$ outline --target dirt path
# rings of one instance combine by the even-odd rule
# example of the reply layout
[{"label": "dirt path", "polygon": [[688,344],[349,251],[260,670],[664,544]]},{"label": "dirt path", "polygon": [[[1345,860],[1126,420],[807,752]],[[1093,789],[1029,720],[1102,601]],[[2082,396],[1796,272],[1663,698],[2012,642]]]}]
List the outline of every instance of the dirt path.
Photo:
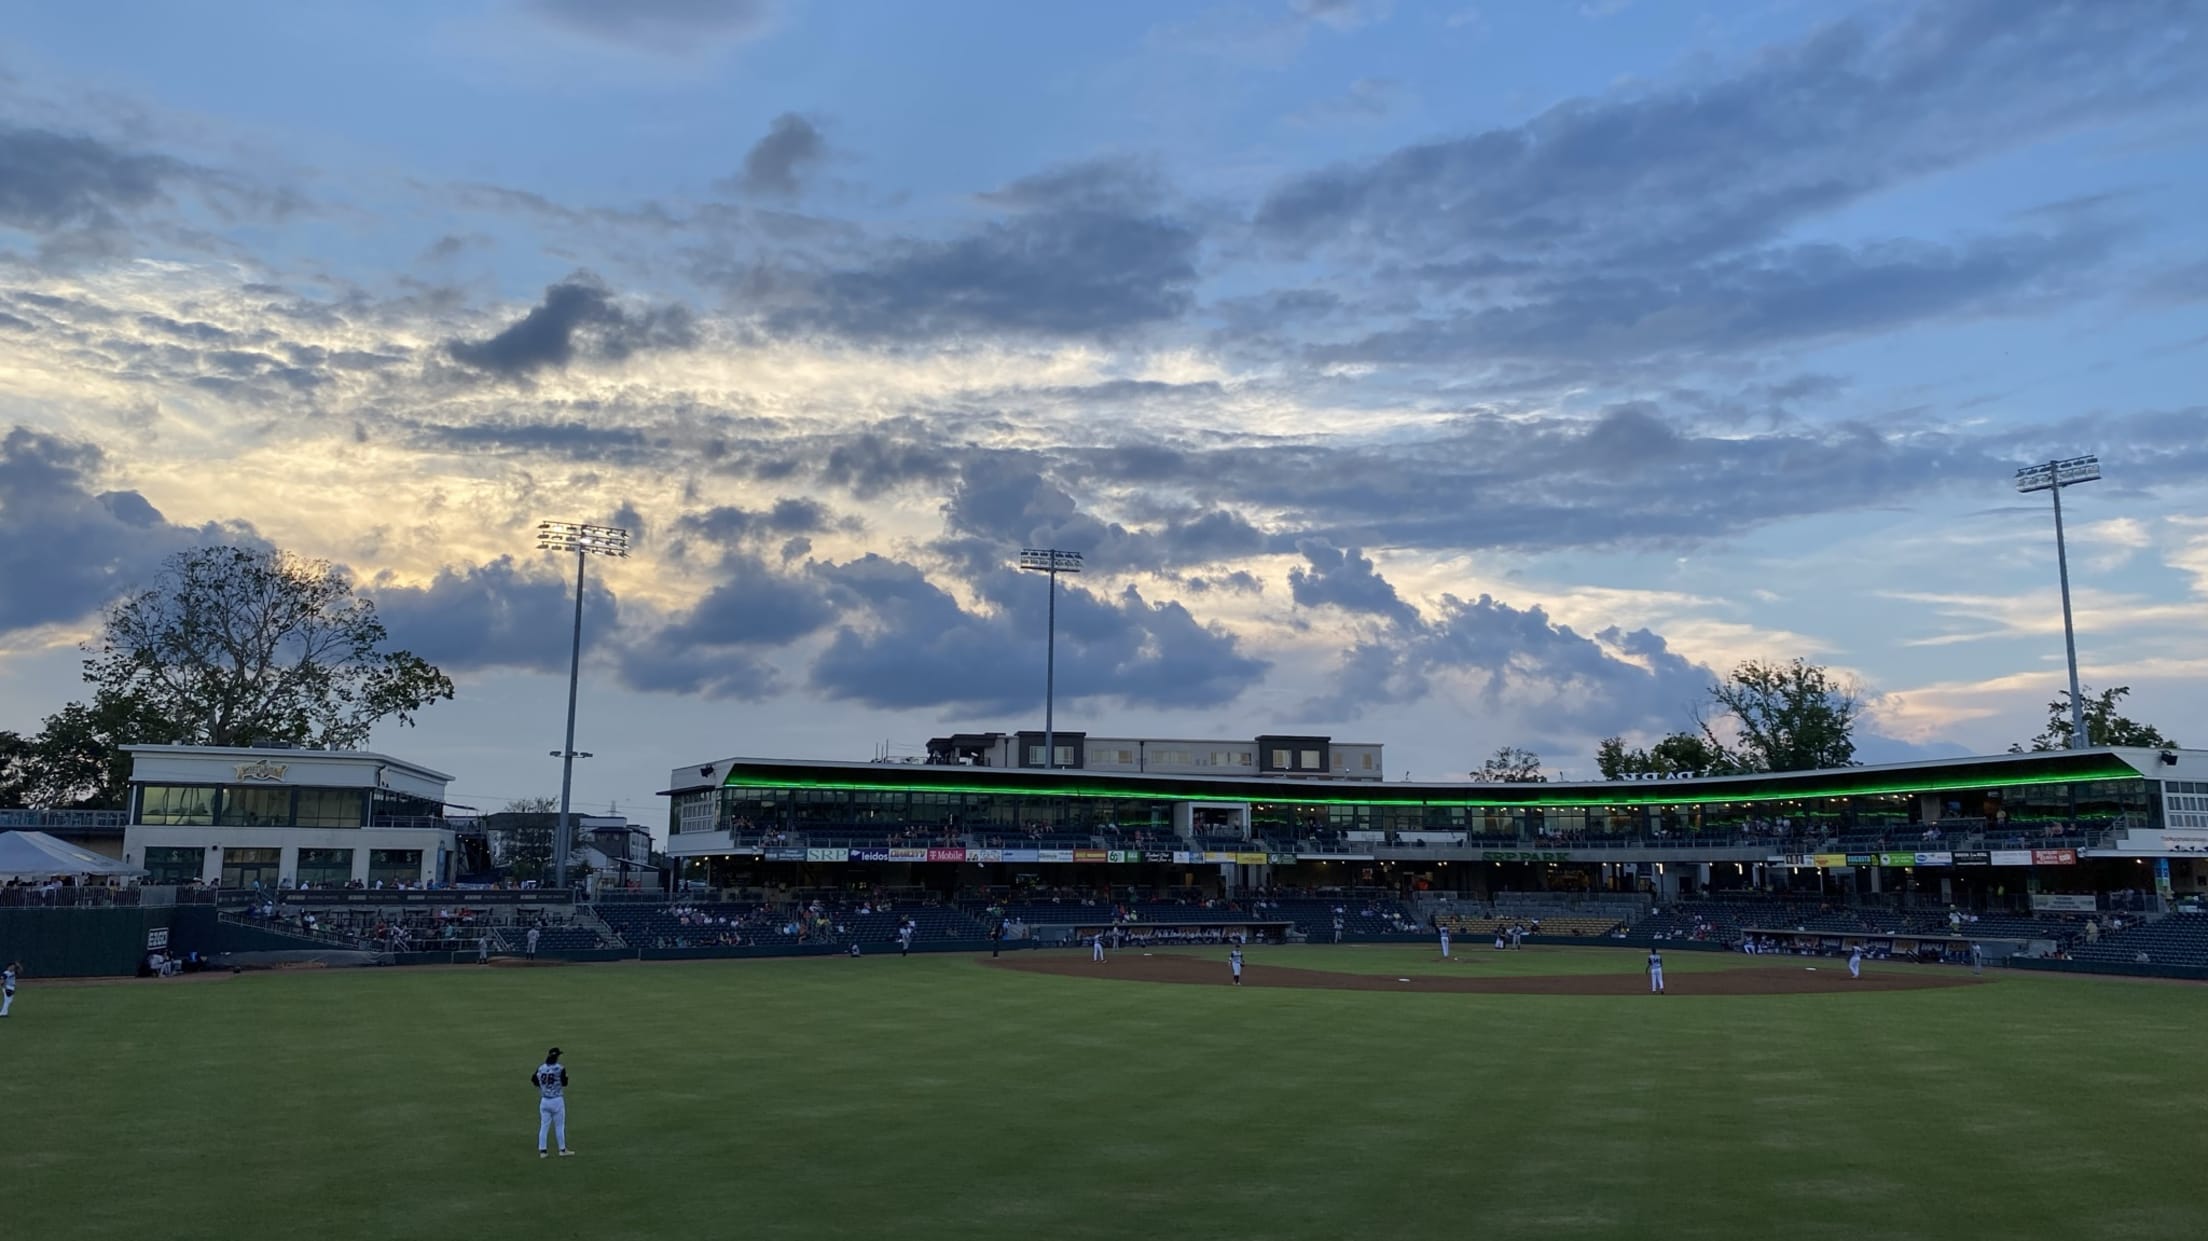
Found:
[{"label": "dirt path", "polygon": [[[1646,976],[1622,956],[1618,973],[1483,978],[1442,975],[1364,975],[1304,969],[1253,962],[1245,966],[1244,986],[1261,987],[1374,991],[1587,996],[1648,994]],[[1667,995],[1781,995],[1914,990],[1969,986],[1985,980],[1966,977],[1867,968],[1863,978],[1850,980],[1843,964],[1832,963],[1810,968],[1799,964],[1745,967],[1705,972],[1676,973],[1667,978]],[[1032,952],[984,961],[993,968],[1053,975],[1131,981],[1221,986],[1231,983],[1225,962],[1171,954],[1144,955],[1133,950],[1116,953],[1104,964],[1093,963],[1085,953]]]}]

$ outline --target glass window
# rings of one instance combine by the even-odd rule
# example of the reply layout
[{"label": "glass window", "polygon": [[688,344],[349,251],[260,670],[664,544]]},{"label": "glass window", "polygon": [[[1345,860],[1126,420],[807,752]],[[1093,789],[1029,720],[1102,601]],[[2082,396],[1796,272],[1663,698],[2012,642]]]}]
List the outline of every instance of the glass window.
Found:
[{"label": "glass window", "polygon": [[421,850],[370,850],[368,879],[371,884],[380,881],[388,886],[400,883],[413,883],[421,880]]},{"label": "glass window", "polygon": [[318,789],[301,789],[298,794],[297,825],[304,827],[357,827],[361,825],[363,804],[361,794],[350,790]]},{"label": "glass window", "polygon": [[199,881],[204,873],[205,851],[203,847],[161,847],[147,847],[143,864],[148,873],[146,882],[154,884],[187,884]]},{"label": "glass window", "polygon": [[300,886],[344,886],[353,878],[353,849],[300,849],[295,879]]},{"label": "glass window", "polygon": [[286,788],[272,788],[241,786],[224,787],[219,814],[219,823],[226,826],[287,826],[291,823],[293,790]]},{"label": "glass window", "polygon": [[215,790],[211,787],[192,787],[147,785],[141,789],[141,822],[150,825],[212,825],[214,821],[213,807]]},{"label": "glass window", "polygon": [[1323,764],[1320,750],[1307,749],[1300,752],[1300,769],[1307,770],[1323,770]]},{"label": "glass window", "polygon": [[256,886],[275,887],[279,880],[281,849],[233,847],[225,850],[222,859],[221,881],[223,886],[233,888],[248,888]]},{"label": "glass window", "polygon": [[1277,748],[1272,751],[1272,759],[1271,766],[1276,769],[1283,770],[1291,770],[1293,763],[1293,756],[1290,750],[1283,748]]},{"label": "glass window", "polygon": [[1374,770],[1377,764],[1377,756],[1369,752],[1362,754],[1362,768],[1367,771]]}]

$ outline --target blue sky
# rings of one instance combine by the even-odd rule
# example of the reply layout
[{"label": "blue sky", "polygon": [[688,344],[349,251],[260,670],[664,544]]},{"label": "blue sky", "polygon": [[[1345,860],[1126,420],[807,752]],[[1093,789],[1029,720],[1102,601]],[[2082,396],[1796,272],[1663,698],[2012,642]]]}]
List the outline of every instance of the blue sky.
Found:
[{"label": "blue sky", "polygon": [[1208,736],[1300,729],[1388,742],[1393,773],[1460,774],[1502,743],[1584,776],[1599,737],[1675,728],[1715,672],[1746,656],[1811,657],[1856,678],[1873,704],[1865,757],[1994,750],[2035,733],[2063,676],[2048,515],[2007,486],[2018,464],[2098,451],[2109,480],[2070,495],[2081,652],[2089,684],[2131,684],[2136,712],[2188,741],[2205,735],[2208,362],[2208,38],[2197,5],[2167,1],[1685,5],[1654,3],[820,4],[748,0],[497,0],[469,5],[42,6],[16,16],[0,64],[0,464],[0,727],[27,728],[74,693],[76,649],[106,599],[194,541],[255,537],[348,567],[406,643],[456,673],[462,697],[376,743],[455,771],[474,802],[547,791],[565,678],[560,567],[527,549],[540,516],[634,524],[640,549],[593,590],[580,796],[648,816],[666,768],[731,753],[856,757],[946,731],[1039,723],[1041,589],[1005,565],[1023,542],[1082,549],[1093,567],[1061,605],[1060,720],[1096,731]]}]

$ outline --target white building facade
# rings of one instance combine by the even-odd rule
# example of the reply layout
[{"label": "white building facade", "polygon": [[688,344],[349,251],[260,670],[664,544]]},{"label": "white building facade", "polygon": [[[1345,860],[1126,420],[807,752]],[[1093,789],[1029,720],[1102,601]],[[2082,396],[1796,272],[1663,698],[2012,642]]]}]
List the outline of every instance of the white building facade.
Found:
[{"label": "white building facade", "polygon": [[225,887],[412,887],[453,881],[474,862],[463,847],[460,826],[444,817],[448,774],[372,752],[188,746],[133,746],[132,802],[123,850],[125,860],[146,870],[151,883],[218,883]]}]

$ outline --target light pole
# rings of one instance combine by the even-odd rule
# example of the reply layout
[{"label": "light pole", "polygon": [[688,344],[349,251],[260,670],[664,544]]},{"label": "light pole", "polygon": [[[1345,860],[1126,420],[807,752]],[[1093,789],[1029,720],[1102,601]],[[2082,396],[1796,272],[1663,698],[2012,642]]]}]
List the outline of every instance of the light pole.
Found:
[{"label": "light pole", "polygon": [[2052,496],[2069,684],[2070,705],[2073,727],[2070,749],[2086,748],[2090,744],[2085,725],[2067,570],[2066,551],[2060,495],[2062,487],[2099,480],[2101,474],[2097,456],[2088,455],[2020,469],[2015,474],[2015,487],[2021,494],[2045,490]]},{"label": "light pole", "polygon": [[1060,573],[1078,574],[1083,570],[1081,553],[1047,549],[1024,549],[1020,552],[1019,565],[1020,569],[1043,572],[1048,576],[1049,597],[1046,646],[1046,694],[1045,769],[1054,769],[1056,765],[1054,720],[1055,579]]},{"label": "light pole", "polygon": [[627,529],[586,524],[544,521],[537,526],[537,548],[577,554],[577,571],[565,742],[562,751],[551,752],[563,759],[559,815],[554,846],[555,883],[563,891],[567,885],[571,835],[570,800],[574,758],[589,756],[575,751],[575,731],[584,592],[584,575],[588,557],[594,554],[625,558],[630,548],[630,535]]}]

